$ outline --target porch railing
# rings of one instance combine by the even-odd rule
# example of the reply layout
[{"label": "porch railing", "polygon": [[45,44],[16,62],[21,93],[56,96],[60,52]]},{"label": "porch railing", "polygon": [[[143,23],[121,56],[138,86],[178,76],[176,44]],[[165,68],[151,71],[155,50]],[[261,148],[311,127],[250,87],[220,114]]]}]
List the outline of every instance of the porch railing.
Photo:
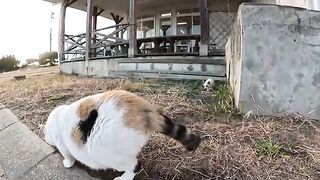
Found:
[{"label": "porch railing", "polygon": [[[120,24],[111,26],[95,30],[91,32],[91,36],[90,57],[94,58],[103,57],[112,57],[127,56],[127,52],[128,40],[124,38],[124,34],[129,26],[129,24]],[[65,49],[64,53],[66,61],[71,60],[82,60],[85,58],[86,48],[86,33],[75,35],[65,35]],[[109,33],[104,33],[103,31],[111,30],[112,29],[116,29]]]},{"label": "porch railing", "polygon": [[[95,57],[99,56],[106,57],[111,57],[128,56],[128,47],[129,43],[127,39],[124,38],[125,33],[127,30],[129,26],[129,24],[121,24],[117,25],[111,26],[104,28],[98,29],[92,32],[92,44],[90,48],[91,50],[91,54]],[[115,30],[109,34],[105,34],[101,32],[105,30],[106,30],[114,28],[115,28]]]},{"label": "porch railing", "polygon": [[[183,36],[171,36],[153,37],[143,38],[137,39],[137,48],[138,54],[135,56],[150,56],[173,55],[199,55],[199,47],[200,35],[185,35]],[[127,29],[131,25],[127,24],[119,24],[117,25],[111,26],[95,30],[91,32],[90,59],[109,58],[122,57],[128,57],[129,42],[126,36]],[[65,35],[65,52],[64,50],[65,61],[85,60],[86,50],[86,33],[75,35]],[[111,30],[111,32],[107,33],[108,30]]]}]

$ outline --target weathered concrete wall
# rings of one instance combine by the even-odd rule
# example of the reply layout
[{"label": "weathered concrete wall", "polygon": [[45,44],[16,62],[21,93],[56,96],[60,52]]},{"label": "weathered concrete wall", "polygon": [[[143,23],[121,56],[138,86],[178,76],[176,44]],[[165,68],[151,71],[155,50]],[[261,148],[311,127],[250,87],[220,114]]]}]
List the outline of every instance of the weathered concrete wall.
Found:
[{"label": "weathered concrete wall", "polygon": [[[303,9],[271,5],[259,5],[245,4],[240,6],[238,18],[228,43],[227,67],[231,67],[229,74],[230,83],[235,89],[235,94],[236,104],[243,107],[245,111],[253,110],[254,113],[265,115],[275,115],[299,113],[314,119],[320,119],[320,16],[320,12],[312,11],[308,11]],[[239,86],[237,80],[241,79],[241,85]]]},{"label": "weathered concrete wall", "polygon": [[128,76],[134,76],[154,78],[186,79],[203,79],[212,78],[218,80],[225,80],[225,58],[221,57],[179,57],[158,57],[138,58],[130,59],[126,58],[112,59],[105,59],[93,60],[89,61],[88,75],[86,74],[85,63],[84,61],[68,62],[62,63],[60,66],[60,70],[62,73],[94,76],[103,77]]}]

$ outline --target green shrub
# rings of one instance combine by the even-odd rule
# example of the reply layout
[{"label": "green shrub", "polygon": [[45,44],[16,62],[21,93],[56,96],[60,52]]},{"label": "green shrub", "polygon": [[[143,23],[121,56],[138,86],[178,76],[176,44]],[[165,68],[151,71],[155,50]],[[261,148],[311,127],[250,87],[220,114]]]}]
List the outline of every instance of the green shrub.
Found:
[{"label": "green shrub", "polygon": [[41,65],[45,65],[49,63],[50,63],[51,66],[55,65],[54,64],[54,60],[58,58],[58,53],[56,52],[45,52],[39,55],[39,64]]},{"label": "green shrub", "polygon": [[282,146],[275,142],[271,140],[261,140],[257,142],[255,142],[256,149],[259,155],[266,155],[270,157],[274,157],[281,154],[281,152]]},{"label": "green shrub", "polygon": [[216,105],[216,111],[224,113],[235,114],[236,114],[237,110],[234,106],[232,90],[230,86],[227,84],[222,84],[217,86],[217,89],[214,94],[215,96],[216,102],[215,107]]},{"label": "green shrub", "polygon": [[18,69],[18,66],[17,66],[19,62],[15,57],[14,55],[10,55],[6,56],[3,56],[0,60],[0,73],[2,72],[6,72]]}]

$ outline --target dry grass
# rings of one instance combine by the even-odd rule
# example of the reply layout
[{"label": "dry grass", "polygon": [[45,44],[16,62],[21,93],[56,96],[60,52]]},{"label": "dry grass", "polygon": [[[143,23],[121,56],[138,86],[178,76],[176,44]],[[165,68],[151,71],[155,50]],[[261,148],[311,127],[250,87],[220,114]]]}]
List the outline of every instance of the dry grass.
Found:
[{"label": "dry grass", "polygon": [[[159,134],[155,134],[143,151],[140,157],[143,163],[144,169],[136,179],[275,179],[320,179],[320,144],[319,123],[306,120],[302,118],[294,118],[284,117],[280,118],[254,117],[244,119],[231,115],[238,113],[220,101],[229,101],[228,94],[222,89],[212,92],[205,92],[201,91],[199,82],[181,82],[146,80],[110,79],[99,79],[67,76],[52,74],[39,76],[31,76],[25,80],[17,81],[5,79],[0,79],[0,102],[6,104],[30,129],[41,137],[43,136],[39,130],[39,124],[44,124],[48,113],[57,105],[72,102],[82,97],[112,89],[125,89],[136,93],[159,105],[163,106],[168,115],[174,118],[179,122],[185,124],[191,129],[201,135],[203,141],[198,150],[192,153],[184,151],[177,142]],[[110,179],[106,172],[88,172],[94,176]],[[228,112],[222,114],[218,111]]]}]

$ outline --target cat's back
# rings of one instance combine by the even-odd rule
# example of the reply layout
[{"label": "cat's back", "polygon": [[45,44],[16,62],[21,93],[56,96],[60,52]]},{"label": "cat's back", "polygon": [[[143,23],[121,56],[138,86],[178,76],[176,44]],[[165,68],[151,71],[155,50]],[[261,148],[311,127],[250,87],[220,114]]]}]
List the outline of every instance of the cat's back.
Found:
[{"label": "cat's back", "polygon": [[132,93],[122,90],[113,90],[91,96],[86,97],[80,100],[73,105],[75,110],[75,115],[79,122],[87,122],[91,121],[91,125],[94,125],[97,119],[104,121],[114,121],[114,123],[122,123],[129,128],[135,129],[139,131],[151,131],[158,128],[159,123],[155,121],[162,118],[159,113],[161,110],[156,106],[150,103],[143,98]]}]

